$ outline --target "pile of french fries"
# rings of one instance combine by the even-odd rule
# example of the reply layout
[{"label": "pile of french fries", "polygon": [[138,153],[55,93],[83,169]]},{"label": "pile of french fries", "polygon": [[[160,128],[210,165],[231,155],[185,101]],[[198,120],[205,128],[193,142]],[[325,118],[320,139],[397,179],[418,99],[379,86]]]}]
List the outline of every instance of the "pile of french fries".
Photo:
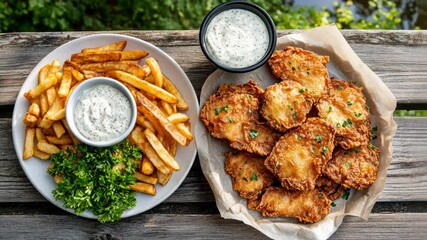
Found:
[{"label": "pile of french fries", "polygon": [[[30,104],[28,111],[23,120],[26,127],[24,146],[23,159],[27,159],[33,156],[44,160],[49,160],[51,155],[65,149],[75,150],[75,145],[80,143],[70,130],[65,119],[65,105],[68,95],[83,81],[94,77],[103,76],[113,78],[123,83],[131,92],[138,106],[137,123],[128,138],[131,143],[140,147],[143,153],[143,158],[138,160],[138,169],[135,173],[136,183],[129,187],[133,190],[149,194],[156,195],[156,183],[164,185],[168,182],[173,172],[180,169],[179,163],[174,159],[177,149],[177,144],[184,146],[188,145],[193,139],[190,129],[189,116],[177,111],[187,110],[188,106],[183,97],[174,84],[163,74],[157,61],[153,58],[146,58],[144,66],[139,64],[141,60],[150,54],[143,50],[125,50],[127,41],[121,41],[112,44],[94,48],[87,48],[78,53],[72,55],[70,59],[65,61],[61,70],[60,61],[56,60],[40,69],[38,76],[38,85],[24,94]],[[53,178],[57,183],[62,180],[60,176]]]}]

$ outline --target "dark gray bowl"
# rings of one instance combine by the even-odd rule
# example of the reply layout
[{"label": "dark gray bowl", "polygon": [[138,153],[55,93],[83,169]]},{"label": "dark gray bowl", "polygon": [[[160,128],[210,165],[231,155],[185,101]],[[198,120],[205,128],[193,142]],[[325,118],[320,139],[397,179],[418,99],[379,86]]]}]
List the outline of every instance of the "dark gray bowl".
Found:
[{"label": "dark gray bowl", "polygon": [[[276,45],[277,37],[276,32],[275,25],[273,21],[266,11],[257,5],[249,2],[243,1],[234,1],[221,4],[212,9],[207,15],[204,19],[200,28],[199,37],[199,42],[202,50],[205,56],[215,65],[219,68],[226,71],[231,72],[239,73],[248,72],[256,69],[263,65],[270,57],[274,51]],[[230,9],[242,9],[250,11],[260,17],[265,24],[267,28],[269,37],[269,43],[268,48],[266,52],[259,62],[247,67],[241,68],[234,68],[228,67],[222,64],[217,62],[212,56],[207,48],[205,38],[207,28],[209,24],[214,17],[220,13]]]}]

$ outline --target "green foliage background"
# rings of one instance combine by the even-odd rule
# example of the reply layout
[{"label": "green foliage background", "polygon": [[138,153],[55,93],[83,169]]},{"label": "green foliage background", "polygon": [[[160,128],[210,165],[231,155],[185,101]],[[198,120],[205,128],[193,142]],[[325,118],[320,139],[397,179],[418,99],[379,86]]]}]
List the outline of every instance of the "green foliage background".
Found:
[{"label": "green foliage background", "polygon": [[[50,31],[95,30],[168,29],[176,30],[187,29],[198,29],[203,18],[211,9],[226,0],[168,0],[160,1],[138,0],[93,0],[89,1],[83,0],[29,0],[25,1],[3,0],[0,4],[0,32]],[[398,9],[401,0],[369,0],[365,12],[369,13],[368,17],[361,19],[356,18],[350,8],[356,4],[349,0],[336,1],[334,10],[317,10],[313,7],[300,7],[296,8],[282,0],[251,0],[265,9],[272,17],[278,29],[310,28],[330,23],[335,22],[339,28],[346,28],[369,29],[375,28],[384,29],[402,29],[402,14]]]},{"label": "green foliage background", "polygon": [[[99,30],[169,30],[198,29],[205,15],[215,6],[226,1],[222,0],[167,0],[161,1],[139,0],[93,0],[89,1],[83,0],[29,0],[25,1],[3,0],[0,4],[0,32],[62,31]],[[293,7],[291,0],[251,0],[265,9],[273,19],[278,29],[306,29],[332,23],[336,23],[339,28],[354,29],[403,29],[404,12],[400,11],[402,0],[369,0],[367,6],[363,6],[364,18],[356,17],[352,10],[356,4],[350,0],[335,0],[333,11],[326,9],[318,10],[314,7]],[[403,116],[427,116],[427,111],[420,110],[414,111],[397,110],[394,115]],[[413,29],[419,28],[410,23],[408,28]]]}]

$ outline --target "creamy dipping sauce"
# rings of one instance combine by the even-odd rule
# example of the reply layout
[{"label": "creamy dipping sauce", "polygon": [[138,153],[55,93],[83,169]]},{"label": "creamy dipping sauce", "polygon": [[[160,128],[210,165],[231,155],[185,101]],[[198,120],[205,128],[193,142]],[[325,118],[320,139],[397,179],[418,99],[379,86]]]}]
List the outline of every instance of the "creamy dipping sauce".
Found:
[{"label": "creamy dipping sauce", "polygon": [[103,85],[98,85],[86,90],[78,100],[74,112],[74,122],[79,132],[89,140],[97,142],[110,140],[116,138],[126,131],[130,124],[132,112],[131,111],[131,104],[128,98],[121,92],[115,88],[105,84]]},{"label": "creamy dipping sauce", "polygon": [[269,43],[269,36],[267,28],[265,24],[259,16],[247,10],[241,9],[230,9],[216,15],[211,21],[207,27],[205,40],[206,40],[207,49],[215,60],[222,65],[233,68],[243,68],[251,66],[255,64],[261,60],[267,51]]}]

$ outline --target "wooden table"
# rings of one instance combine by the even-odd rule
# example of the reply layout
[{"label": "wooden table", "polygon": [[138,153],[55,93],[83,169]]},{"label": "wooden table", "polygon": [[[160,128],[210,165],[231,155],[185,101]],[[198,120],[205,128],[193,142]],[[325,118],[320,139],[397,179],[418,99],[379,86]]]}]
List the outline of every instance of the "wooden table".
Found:
[{"label": "wooden table", "polygon": [[[183,183],[174,194],[161,204],[147,212],[115,223],[101,224],[96,221],[75,216],[57,208],[41,196],[28,180],[18,162],[12,142],[11,120],[14,103],[22,83],[33,68],[44,56],[57,47],[69,41],[96,32],[67,32],[63,33],[0,33],[0,239],[139,239],[143,237],[179,239],[186,238],[213,238],[258,239],[267,237],[241,222],[222,219],[218,213],[211,190],[201,171],[198,159]],[[427,239],[427,118],[417,117],[396,117],[398,131],[393,141],[394,149],[393,161],[389,169],[385,188],[368,221],[348,216],[331,239]],[[427,109],[427,31],[358,31],[348,30],[342,32],[359,57],[380,77],[396,96],[398,103],[398,109]],[[126,31],[117,33],[129,35],[151,42],[172,56],[188,75],[198,95],[206,77],[216,69],[204,56],[199,48],[197,31]],[[280,36],[294,31],[280,31]]]}]

